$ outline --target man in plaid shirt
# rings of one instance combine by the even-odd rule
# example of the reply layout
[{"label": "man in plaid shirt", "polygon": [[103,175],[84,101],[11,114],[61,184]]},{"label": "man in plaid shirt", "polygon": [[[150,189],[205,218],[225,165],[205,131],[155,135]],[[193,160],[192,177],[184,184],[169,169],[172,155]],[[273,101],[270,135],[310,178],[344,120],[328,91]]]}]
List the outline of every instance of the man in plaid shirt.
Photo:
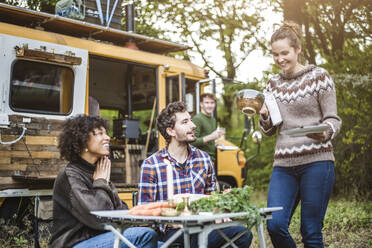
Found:
[{"label": "man in plaid shirt", "polygon": [[[213,164],[208,154],[188,144],[196,140],[194,133],[196,125],[192,122],[190,114],[186,110],[186,105],[182,102],[175,102],[169,104],[160,114],[157,118],[158,129],[167,142],[167,147],[156,152],[144,161],[141,168],[141,174],[139,186],[139,204],[142,204],[157,201],[165,201],[168,199],[167,190],[167,176],[165,159],[170,161],[173,171],[174,194],[188,193],[199,194],[209,194],[216,189],[216,179]],[[208,247],[220,247],[226,242],[217,231],[212,231],[208,237]],[[252,234],[246,231],[239,239],[235,241],[235,245],[239,247],[249,247],[252,239]],[[245,226],[234,226],[220,230],[227,236],[231,238],[245,229]],[[164,230],[163,239],[165,241],[171,237],[177,230],[169,227]],[[191,235],[191,247],[198,247],[197,235]],[[177,242],[183,242],[183,234],[177,240]]]}]

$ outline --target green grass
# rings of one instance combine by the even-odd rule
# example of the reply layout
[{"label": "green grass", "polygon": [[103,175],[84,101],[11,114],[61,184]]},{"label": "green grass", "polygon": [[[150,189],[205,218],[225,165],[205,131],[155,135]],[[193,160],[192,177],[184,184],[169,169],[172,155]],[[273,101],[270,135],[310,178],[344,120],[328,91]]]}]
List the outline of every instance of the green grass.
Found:
[{"label": "green grass", "polygon": [[[324,246],[330,248],[372,248],[372,202],[355,201],[355,200],[350,201],[345,199],[331,199],[327,211],[324,222],[323,233]],[[295,212],[292,219],[289,230],[298,247],[304,247],[301,241],[300,226],[300,207],[298,207]],[[256,193],[254,199],[254,204],[261,207],[266,205],[266,197],[265,193]],[[254,237],[251,248],[259,248],[259,244],[255,227],[252,230]],[[269,236],[265,229],[265,238],[267,247],[272,247]]]},{"label": "green grass", "polygon": [[[324,243],[325,247],[332,248],[372,248],[372,202],[338,199],[331,199],[327,211],[324,223],[323,233]],[[13,227],[4,223],[0,223],[1,232],[0,233],[0,248],[21,247],[33,247],[32,236],[26,230]],[[300,208],[298,207],[292,219],[290,227],[290,232],[296,243],[298,248],[303,247],[301,242],[300,225]],[[256,206],[262,207],[266,205],[266,193],[258,193],[254,193],[253,201]],[[255,227],[252,230],[254,236],[251,248],[259,248],[259,244]],[[45,235],[40,240],[41,247],[46,248],[49,236]],[[23,222],[26,229],[31,230],[32,223],[29,219]],[[266,247],[272,247],[267,231],[265,230]]]}]

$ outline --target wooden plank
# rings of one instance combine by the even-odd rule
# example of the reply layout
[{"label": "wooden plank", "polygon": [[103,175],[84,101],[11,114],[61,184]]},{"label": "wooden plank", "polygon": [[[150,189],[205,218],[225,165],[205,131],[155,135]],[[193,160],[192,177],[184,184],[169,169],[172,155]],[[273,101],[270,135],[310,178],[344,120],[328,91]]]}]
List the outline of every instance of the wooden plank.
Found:
[{"label": "wooden plank", "polygon": [[26,144],[35,145],[52,145],[57,146],[58,144],[58,138],[54,136],[26,136]]},{"label": "wooden plank", "polygon": [[14,173],[14,171],[12,170],[0,170],[0,178],[5,177],[9,177],[13,175]]},{"label": "wooden plank", "polygon": [[[29,145],[52,145],[57,146],[58,144],[58,137],[54,136],[32,136],[26,135],[28,136],[25,136],[26,141],[24,142]],[[20,136],[14,135],[2,135],[2,137],[1,135],[2,141],[8,142],[16,139]],[[15,144],[21,143],[22,145],[24,141],[20,141]]]},{"label": "wooden plank", "polygon": [[15,170],[24,171],[26,170],[28,165],[26,164],[1,164],[0,167],[0,171],[11,170],[11,171]]},{"label": "wooden plank", "polygon": [[36,166],[40,169],[38,170],[49,170],[47,171],[53,170],[58,171],[62,168],[66,166],[68,163],[67,161],[59,159],[35,159],[31,160],[30,158],[12,158],[12,162],[15,164],[27,164],[31,166]]},{"label": "wooden plank", "polygon": [[39,152],[43,151],[48,152],[46,151],[53,152],[59,152],[59,150],[57,146],[48,145],[27,145],[27,146],[21,143],[17,143],[17,144],[12,145],[12,151],[28,151],[26,150],[33,151],[37,151],[35,152],[41,151]]},{"label": "wooden plank", "polygon": [[60,130],[56,131],[42,130],[38,131],[38,134],[41,135],[45,135],[45,136],[49,135],[56,136],[60,136],[58,135],[62,132]]},{"label": "wooden plank", "polygon": [[22,57],[32,59],[47,61],[49,61],[66,64],[71,65],[80,65],[82,61],[82,58],[69,55],[53,53],[39,50],[28,49],[27,47],[21,47],[23,48],[16,47],[16,56],[18,57]]},{"label": "wooden plank", "polygon": [[[19,135],[12,135],[6,134],[2,134],[1,136],[1,140],[4,142],[8,142],[13,141],[19,137]],[[8,145],[3,145],[6,146],[10,146]],[[19,141],[17,142],[21,142],[23,141]]]},{"label": "wooden plank", "polygon": [[[0,157],[9,157],[26,158],[30,156],[28,152],[26,151],[0,151]],[[31,154],[32,158],[59,158],[60,156],[59,152],[46,152],[42,151],[38,152],[34,151],[31,151]]]},{"label": "wooden plank", "polygon": [[0,147],[0,151],[10,151],[11,150],[11,146],[9,145],[2,145],[1,143]]},{"label": "wooden plank", "polygon": [[111,174],[122,173],[124,172],[124,168],[111,168]]},{"label": "wooden plank", "polygon": [[0,166],[4,164],[10,164],[11,162],[11,158],[7,157],[0,157]]},{"label": "wooden plank", "polygon": [[[34,164],[38,165],[42,163],[45,159],[32,159],[29,157],[25,158],[12,158],[12,162],[18,164],[16,163],[21,164]],[[50,159],[47,160],[50,161]]]},{"label": "wooden plank", "polygon": [[8,189],[13,188],[11,189],[25,187],[27,186],[24,183],[16,181],[11,177],[2,177],[0,181],[0,190]]},{"label": "wooden plank", "polygon": [[41,172],[41,170],[44,171],[59,171],[59,170],[67,165],[64,161],[61,160],[60,162],[56,163],[44,163],[37,165],[36,165]]},{"label": "wooden plank", "polygon": [[125,166],[125,162],[124,161],[122,162],[117,162],[111,161],[111,166],[114,168],[120,168],[118,167],[124,168]]}]

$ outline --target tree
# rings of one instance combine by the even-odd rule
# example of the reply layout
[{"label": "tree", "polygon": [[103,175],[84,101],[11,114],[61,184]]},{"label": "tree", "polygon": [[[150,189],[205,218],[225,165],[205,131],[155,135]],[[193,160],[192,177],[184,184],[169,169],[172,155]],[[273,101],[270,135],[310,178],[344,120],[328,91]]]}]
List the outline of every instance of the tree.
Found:
[{"label": "tree", "polygon": [[55,12],[55,6],[58,1],[59,0],[25,0],[27,1],[19,0],[0,0],[0,2],[1,2],[12,5],[19,6],[25,6],[30,9],[40,11],[49,13],[54,14]]},{"label": "tree", "polygon": [[372,108],[372,75],[359,75],[341,74],[334,77],[337,89],[338,113],[342,120],[343,124],[341,131],[333,143],[335,147],[336,166],[335,167],[337,177],[335,183],[335,192],[346,195],[351,195],[356,198],[367,199],[372,199],[372,194],[370,190],[372,186],[372,168],[371,164],[372,156],[372,127],[370,124],[372,121],[372,117],[370,113]]},{"label": "tree", "polygon": [[[200,56],[203,62],[203,67],[207,68],[211,71],[218,77],[223,79],[224,84],[231,83],[235,78],[238,69],[250,53],[255,49],[263,45],[262,38],[258,37],[258,32],[262,18],[260,14],[261,7],[257,5],[257,1],[251,0],[215,0],[211,1],[207,0],[197,1],[186,0],[168,1],[141,1],[142,7],[153,9],[152,15],[143,15],[142,17],[151,23],[156,12],[157,18],[156,22],[169,23],[161,28],[165,27],[169,30],[161,35],[168,34],[179,39],[178,41],[188,44],[195,49]],[[224,104],[228,111],[231,112],[235,97],[223,96],[224,100]],[[224,62],[223,66],[217,65],[213,59],[216,54],[220,54]],[[223,125],[229,129],[230,123],[224,119]],[[189,58],[190,53],[186,53],[186,58]]]},{"label": "tree", "polygon": [[[161,1],[161,3],[156,3],[158,8],[158,21],[166,22],[171,25],[171,29],[176,33],[181,42],[185,42],[194,46],[204,61],[204,66],[208,68],[221,78],[235,79],[236,71],[252,50],[256,48],[261,42],[256,34],[259,29],[259,24],[262,19],[259,14],[259,9],[253,9],[253,0],[247,0],[240,1],[236,0],[225,1],[221,0],[206,1],[177,0],[179,1]],[[216,66],[211,59],[211,54],[216,53],[221,53],[226,64],[222,70],[215,70]],[[149,5],[155,6],[154,1],[148,1]]]},{"label": "tree", "polygon": [[[317,54],[326,61],[323,65],[332,73],[341,73],[345,72],[354,73],[369,73],[372,67],[367,65],[362,72],[361,67],[354,63],[356,56],[358,61],[360,57],[366,58],[363,55],[370,45],[372,41],[371,37],[372,31],[372,2],[368,0],[274,0],[272,2],[277,6],[277,10],[283,11],[284,20],[292,20],[302,25],[304,33],[304,54],[305,58],[309,63],[316,64]],[[351,63],[347,63],[345,59],[354,61]]]}]

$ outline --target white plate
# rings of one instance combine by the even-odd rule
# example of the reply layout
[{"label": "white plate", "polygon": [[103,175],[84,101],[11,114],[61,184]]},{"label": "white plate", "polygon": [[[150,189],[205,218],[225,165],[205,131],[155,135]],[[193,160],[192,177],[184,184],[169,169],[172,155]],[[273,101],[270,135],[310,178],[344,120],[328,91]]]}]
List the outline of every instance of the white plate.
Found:
[{"label": "white plate", "polygon": [[281,131],[281,133],[292,137],[297,137],[304,136],[308,134],[315,133],[321,133],[326,130],[330,128],[329,127],[327,124],[319,124],[321,125],[307,126],[301,127],[287,130]]},{"label": "white plate", "polygon": [[205,216],[211,216],[215,214],[212,212],[199,212],[198,215]]},{"label": "white plate", "polygon": [[211,195],[198,194],[186,193],[182,193],[180,194],[175,194],[173,198],[174,202],[178,204],[179,203],[183,201],[183,197],[184,198],[188,197],[190,202],[201,199],[202,198],[208,197]]}]

